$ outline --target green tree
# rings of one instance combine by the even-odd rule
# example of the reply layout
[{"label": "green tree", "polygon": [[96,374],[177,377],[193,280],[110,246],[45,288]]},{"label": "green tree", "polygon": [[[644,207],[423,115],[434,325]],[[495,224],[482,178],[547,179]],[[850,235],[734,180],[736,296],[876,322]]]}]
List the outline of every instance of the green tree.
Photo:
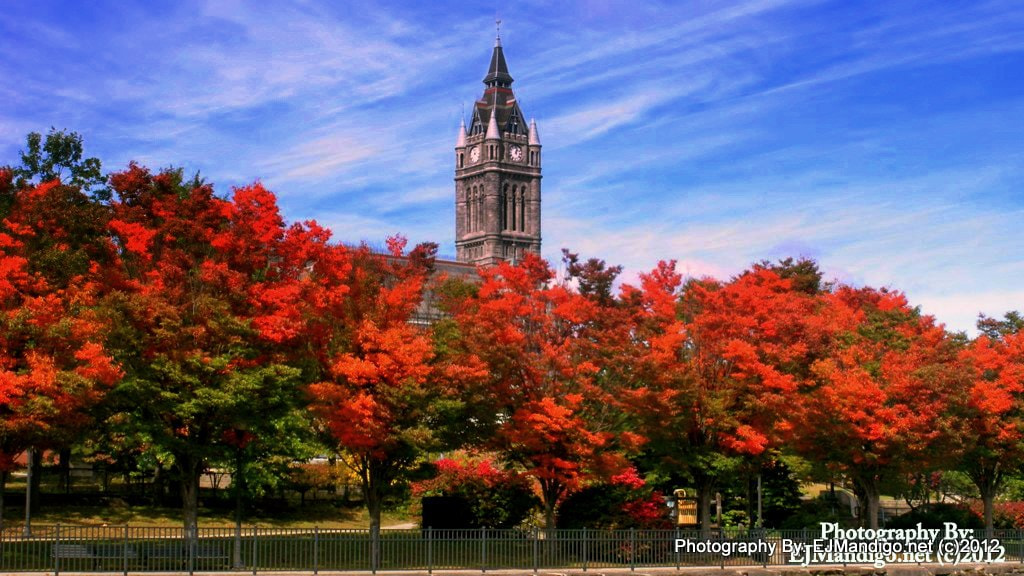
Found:
[{"label": "green tree", "polygon": [[[76,132],[69,132],[52,128],[44,139],[40,133],[32,132],[27,135],[26,150],[20,151],[21,165],[13,169],[18,187],[31,183],[39,183],[57,179],[63,183],[80,188],[89,193],[94,187],[101,188],[107,179],[101,174],[101,161],[94,157],[83,158],[84,152],[81,136]],[[96,191],[96,195],[104,199],[109,198],[109,192],[102,189]]]},{"label": "green tree", "polygon": [[285,229],[272,194],[258,185],[235,190],[232,200],[218,199],[209,185],[183,182],[180,171],[165,171],[155,176],[133,164],[128,170],[110,177],[118,198],[112,204],[111,234],[120,248],[120,266],[110,273],[123,288],[103,302],[111,321],[110,346],[127,374],[115,392],[122,399],[123,413],[116,415],[154,447],[171,455],[181,481],[185,531],[190,538],[196,537],[199,475],[213,463],[245,465],[243,450],[256,438],[279,434],[277,427],[293,422],[299,394],[299,369],[286,366],[278,352],[279,344],[300,326],[288,315],[306,261],[293,259],[285,246],[303,227]]}]

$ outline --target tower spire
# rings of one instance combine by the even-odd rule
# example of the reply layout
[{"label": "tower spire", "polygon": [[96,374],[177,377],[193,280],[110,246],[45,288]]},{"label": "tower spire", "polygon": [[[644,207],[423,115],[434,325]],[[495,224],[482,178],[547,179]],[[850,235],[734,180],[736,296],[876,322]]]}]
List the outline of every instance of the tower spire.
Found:
[{"label": "tower spire", "polygon": [[509,73],[502,48],[500,36],[500,26],[501,20],[496,20],[497,34],[490,64],[488,68],[488,73],[482,81],[489,87],[493,87],[498,86],[508,88],[514,80]]}]

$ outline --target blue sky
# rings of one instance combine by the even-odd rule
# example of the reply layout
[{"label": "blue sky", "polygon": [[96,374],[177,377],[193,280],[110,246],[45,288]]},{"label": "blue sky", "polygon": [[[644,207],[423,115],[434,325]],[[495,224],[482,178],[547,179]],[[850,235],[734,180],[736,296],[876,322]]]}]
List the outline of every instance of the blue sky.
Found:
[{"label": "blue sky", "polygon": [[556,261],[562,246],[627,266],[627,277],[673,257],[688,274],[728,277],[756,261],[801,255],[816,258],[828,276],[850,283],[895,287],[952,329],[971,329],[979,311],[995,316],[1024,304],[1024,2],[719,1],[419,2],[5,2],[0,22],[0,163],[14,162],[28,132],[56,127],[78,131],[107,170],[121,169],[132,159],[154,168],[172,165],[203,173],[223,193],[258,179],[278,194],[287,220],[315,219],[333,228],[338,239],[379,241],[392,232],[441,243],[443,253],[454,253],[453,148],[460,115],[479,96],[494,40],[494,18],[502,18],[502,43],[523,112],[537,120],[544,149],[543,212],[544,255]]}]

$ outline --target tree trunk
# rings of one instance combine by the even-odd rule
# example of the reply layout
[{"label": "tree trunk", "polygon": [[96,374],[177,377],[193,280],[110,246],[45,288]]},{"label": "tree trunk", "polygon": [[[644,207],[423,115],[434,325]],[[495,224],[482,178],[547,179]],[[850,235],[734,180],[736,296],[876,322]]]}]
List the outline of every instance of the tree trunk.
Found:
[{"label": "tree trunk", "polygon": [[71,494],[71,449],[64,447],[59,452],[59,486],[63,489],[65,494]]},{"label": "tree trunk", "polygon": [[757,484],[755,484],[755,479],[749,474],[745,476],[746,502],[746,513],[749,527],[757,527],[757,509],[754,507],[760,503],[757,499],[760,495]]},{"label": "tree trunk", "polygon": [[242,542],[241,538],[242,524],[244,512],[244,501],[243,496],[244,492],[243,455],[243,451],[239,449],[236,452],[236,465],[232,483],[234,488],[235,502],[235,529],[233,553],[233,566],[237,569],[243,568],[242,559]]},{"label": "tree trunk", "polygon": [[555,503],[545,499],[544,506],[544,510],[545,530],[555,530],[557,525]]},{"label": "tree trunk", "polygon": [[4,524],[4,509],[5,499],[6,483],[9,475],[8,471],[0,471],[0,532],[2,532]]},{"label": "tree trunk", "polygon": [[181,491],[183,511],[183,520],[184,536],[189,556],[194,559],[198,536],[198,504],[199,482],[201,471],[200,459],[192,455],[186,455],[177,460],[181,476]]},{"label": "tree trunk", "polygon": [[40,450],[33,450],[32,467],[33,472],[31,485],[32,495],[32,512],[35,513],[39,511],[41,504],[41,489],[43,452]]},{"label": "tree trunk", "polygon": [[709,481],[698,486],[697,490],[698,506],[698,518],[700,526],[701,538],[706,539],[710,537],[712,525],[711,504],[713,497],[713,491],[714,487]]},{"label": "tree trunk", "polygon": [[374,572],[378,571],[380,560],[380,536],[381,514],[384,494],[388,480],[381,469],[385,465],[368,457],[364,457],[359,460],[359,473],[362,485],[364,501],[368,511],[370,520],[370,569]]},{"label": "tree trunk", "polygon": [[4,535],[3,531],[4,527],[3,517],[4,507],[4,499],[6,488],[6,483],[8,479],[9,473],[6,469],[0,472],[0,558],[4,558]]},{"label": "tree trunk", "polygon": [[857,515],[859,525],[864,526],[867,515],[867,498],[864,492],[861,482],[854,479],[852,491],[856,499],[856,517]]},{"label": "tree trunk", "polygon": [[31,447],[27,449],[26,460],[26,473],[25,512],[25,519],[23,533],[24,537],[28,538],[31,537],[31,519],[33,506],[32,497],[33,493],[32,486],[34,483],[33,479],[34,473],[34,468],[33,463],[35,458],[34,455],[35,450]]},{"label": "tree trunk", "polygon": [[866,505],[867,527],[876,530],[879,526],[878,518],[880,505],[880,491],[878,479],[875,475],[866,475],[857,481],[863,491]]},{"label": "tree trunk", "polygon": [[994,500],[1001,484],[1002,476],[999,462],[988,466],[986,461],[980,460],[974,469],[969,471],[969,475],[979,491],[983,502],[986,537],[991,538],[993,533],[994,523]]},{"label": "tree trunk", "polygon": [[983,491],[981,495],[983,500],[984,516],[986,538],[991,538],[993,534],[993,527],[994,521],[993,517],[994,507],[995,490]]},{"label": "tree trunk", "polygon": [[561,489],[557,482],[550,480],[541,481],[541,492],[544,508],[545,530],[553,530],[557,528],[557,518],[556,513],[557,501],[560,495]]},{"label": "tree trunk", "polygon": [[374,490],[368,490],[366,496],[366,503],[370,518],[371,559],[371,570],[375,572],[379,569],[380,553],[380,542],[381,512],[382,504],[381,500]]}]

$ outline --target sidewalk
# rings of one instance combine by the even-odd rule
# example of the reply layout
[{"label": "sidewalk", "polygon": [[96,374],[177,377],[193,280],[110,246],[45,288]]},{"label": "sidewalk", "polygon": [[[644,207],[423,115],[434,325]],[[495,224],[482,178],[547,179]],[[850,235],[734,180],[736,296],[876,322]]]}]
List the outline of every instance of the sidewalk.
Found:
[{"label": "sidewalk", "polygon": [[[649,567],[632,570],[625,568],[583,570],[579,569],[541,569],[536,572],[536,576],[669,576],[674,574],[689,576],[873,576],[877,575],[896,576],[968,576],[1024,574],[1024,563],[1002,563],[1001,564],[959,565],[955,566],[937,565],[893,564],[881,569],[865,566],[822,565],[806,567],[792,566],[770,566],[682,567]],[[378,571],[375,576],[533,576],[535,572],[527,570],[436,570],[432,572],[422,571]],[[273,576],[312,576],[314,571],[262,571],[257,573]],[[128,571],[129,576],[188,576],[188,572],[138,572]],[[317,576],[372,576],[370,571],[343,572],[319,571]],[[252,571],[221,571],[217,572],[194,572],[203,576],[246,576]],[[61,576],[92,576],[98,574],[119,575],[123,572],[62,572]],[[0,576],[53,575],[52,571],[0,573]]]}]

